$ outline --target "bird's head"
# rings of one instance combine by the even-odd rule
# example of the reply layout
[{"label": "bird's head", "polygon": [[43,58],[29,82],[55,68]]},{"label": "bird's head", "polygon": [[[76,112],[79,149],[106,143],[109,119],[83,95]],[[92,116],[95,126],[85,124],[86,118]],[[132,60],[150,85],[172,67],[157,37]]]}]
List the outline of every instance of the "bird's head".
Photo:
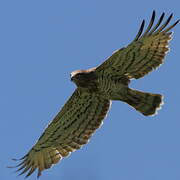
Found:
[{"label": "bird's head", "polygon": [[70,74],[71,78],[71,82],[72,81],[79,87],[89,87],[89,84],[93,82],[94,80],[95,82],[96,76],[94,70],[95,70],[93,67],[92,69],[84,70],[78,70],[74,71]]}]

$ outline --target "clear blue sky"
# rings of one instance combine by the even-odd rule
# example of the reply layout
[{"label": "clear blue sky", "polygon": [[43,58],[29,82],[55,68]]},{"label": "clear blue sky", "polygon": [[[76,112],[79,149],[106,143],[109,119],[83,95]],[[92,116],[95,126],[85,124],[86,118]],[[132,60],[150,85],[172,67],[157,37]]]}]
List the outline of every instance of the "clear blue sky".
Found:
[{"label": "clear blue sky", "polygon": [[[179,1],[175,0],[168,1],[160,0],[143,1],[97,0],[71,0],[35,0],[5,0],[0,2],[0,80],[1,84],[0,93],[1,124],[0,129],[1,148],[0,165],[0,180],[13,180],[18,179],[12,169],[7,169],[6,166],[15,164],[10,158],[20,158],[32,147],[47,125],[63,105],[75,89],[75,85],[70,80],[70,72],[77,69],[85,69],[99,65],[107,57],[111,55],[113,51],[127,45],[135,37],[143,17],[148,21],[154,8],[159,16],[164,11],[169,15],[172,11],[174,15],[174,21],[180,18]],[[102,127],[97,131],[88,144],[49,170],[43,172],[41,180],[86,180],[180,180],[180,102],[180,88],[179,84],[180,68],[180,24],[174,30],[174,38],[170,43],[171,50],[161,68],[145,77],[131,83],[131,87],[150,92],[163,94],[165,103],[157,116],[151,117],[144,117],[129,106],[121,102],[113,103],[112,108]],[[35,172],[28,180],[34,180],[36,176]],[[23,176],[18,178],[23,180]]]}]

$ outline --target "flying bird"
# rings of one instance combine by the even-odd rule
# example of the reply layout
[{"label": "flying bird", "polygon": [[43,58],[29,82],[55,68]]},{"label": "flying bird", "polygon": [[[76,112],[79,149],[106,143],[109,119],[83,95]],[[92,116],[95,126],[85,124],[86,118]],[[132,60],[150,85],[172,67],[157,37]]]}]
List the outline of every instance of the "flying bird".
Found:
[{"label": "flying bird", "polygon": [[100,127],[110,108],[111,102],[112,100],[122,101],[128,104],[142,114],[146,116],[154,115],[162,103],[162,95],[143,92],[129,88],[130,81],[133,79],[137,79],[141,78],[162,64],[165,56],[168,50],[168,46],[172,33],[170,31],[180,20],[176,21],[173,25],[168,25],[174,15],[172,13],[165,21],[164,19],[165,13],[162,14],[154,26],[155,16],[155,11],[153,11],[151,19],[146,29],[144,31],[145,20],[143,20],[139,30],[133,41],[127,46],[116,51],[104,62],[100,66],[86,70],[79,70],[71,72],[71,80],[76,84],[77,88],[69,99],[45,130],[36,143],[25,156],[20,159],[20,164],[14,167],[20,168],[16,171],[21,171],[20,175],[26,173],[26,177],[30,176],[36,169],[38,170],[37,177],[40,177],[42,171],[51,167],[52,165],[57,163],[72,152],[80,148],[87,143],[92,134]]}]

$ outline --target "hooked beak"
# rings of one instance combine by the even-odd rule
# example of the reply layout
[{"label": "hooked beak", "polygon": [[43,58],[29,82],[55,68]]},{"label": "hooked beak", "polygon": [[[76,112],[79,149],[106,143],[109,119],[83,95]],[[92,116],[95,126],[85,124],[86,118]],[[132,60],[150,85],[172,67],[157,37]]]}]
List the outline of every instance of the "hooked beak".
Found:
[{"label": "hooked beak", "polygon": [[74,79],[74,77],[71,77],[71,81],[75,80]]}]

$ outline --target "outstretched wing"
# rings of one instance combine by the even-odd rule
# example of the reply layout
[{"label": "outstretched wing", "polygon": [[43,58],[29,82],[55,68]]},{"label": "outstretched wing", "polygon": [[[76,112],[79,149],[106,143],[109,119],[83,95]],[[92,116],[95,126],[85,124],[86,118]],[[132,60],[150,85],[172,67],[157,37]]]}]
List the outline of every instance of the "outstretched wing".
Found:
[{"label": "outstretched wing", "polygon": [[42,171],[49,168],[54,164],[55,164],[64,157],[68,156],[69,154],[88,142],[88,140],[97,128],[99,128],[102,123],[102,121],[105,117],[107,113],[110,106],[110,101],[102,98],[98,96],[94,93],[88,94],[90,93],[81,92],[80,89],[77,89],[70,98],[62,109],[48,126],[42,135],[34,146],[24,157],[19,160],[23,161],[16,167],[19,167],[18,171],[22,170],[21,174],[28,172],[26,176],[27,177],[33,173],[38,168],[38,177],[40,176]]},{"label": "outstretched wing", "polygon": [[138,33],[133,42],[129,44],[126,48],[123,48],[117,51],[96,69],[97,72],[101,72],[106,73],[113,75],[125,75],[129,78],[135,78],[137,79],[142,77],[156,68],[161,64],[163,63],[163,60],[168,50],[168,43],[170,39],[171,41],[171,36],[172,32],[168,32],[179,22],[179,20],[177,21],[172,25],[168,27],[167,26],[172,18],[173,14],[171,14],[165,22],[161,25],[162,22],[165,14],[163,13],[155,26],[153,27],[154,22],[155,18],[155,11],[153,11],[152,17],[148,26],[144,33],[142,34],[144,27],[145,23],[144,19],[143,21],[140,28]]}]

